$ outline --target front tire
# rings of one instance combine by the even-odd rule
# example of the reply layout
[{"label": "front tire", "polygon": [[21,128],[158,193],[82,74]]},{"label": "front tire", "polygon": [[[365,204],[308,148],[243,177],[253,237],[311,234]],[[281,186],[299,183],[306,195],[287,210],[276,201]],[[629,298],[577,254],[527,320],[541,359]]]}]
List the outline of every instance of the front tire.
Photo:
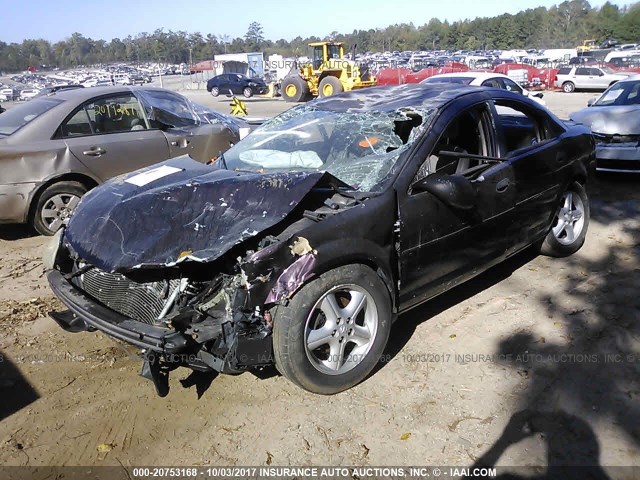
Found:
[{"label": "front tire", "polygon": [[366,266],[355,264],[341,267],[328,271],[304,286],[286,306],[278,306],[275,312],[273,339],[274,354],[278,370],[292,382],[311,392],[321,394],[334,394],[347,389],[363,381],[375,366],[384,350],[388,339],[392,321],[391,302],[387,288],[375,272]]},{"label": "front tire", "polygon": [[319,97],[323,98],[327,97],[343,92],[343,86],[339,79],[335,77],[331,76],[327,76],[320,82],[319,87]]},{"label": "front tire", "polygon": [[243,94],[245,98],[249,98],[252,97],[253,93],[252,89],[249,87],[245,87],[243,90]]},{"label": "front tire", "polygon": [[78,182],[58,182],[46,188],[40,195],[33,213],[31,224],[36,231],[41,235],[50,236],[54,234],[58,229],[67,224],[70,217],[81,198],[87,192],[87,188],[82,184]]},{"label": "front tire", "polygon": [[563,195],[551,229],[544,240],[540,251],[545,255],[555,257],[564,257],[574,254],[581,248],[585,241],[590,218],[590,210],[589,201],[584,187],[577,182],[570,185]]},{"label": "front tire", "polygon": [[292,76],[284,79],[281,88],[281,95],[284,100],[288,102],[301,102],[309,95],[309,88],[306,82],[301,78],[297,76]]},{"label": "front tire", "polygon": [[575,91],[575,84],[572,82],[565,82],[562,86],[563,91],[566,93],[571,93]]}]

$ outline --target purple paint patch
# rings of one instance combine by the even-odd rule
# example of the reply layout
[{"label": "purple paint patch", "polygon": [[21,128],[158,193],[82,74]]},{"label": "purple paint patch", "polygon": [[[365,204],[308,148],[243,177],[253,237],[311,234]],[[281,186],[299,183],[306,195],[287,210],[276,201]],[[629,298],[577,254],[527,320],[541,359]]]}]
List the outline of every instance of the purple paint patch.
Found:
[{"label": "purple paint patch", "polygon": [[298,259],[282,272],[275,285],[270,291],[265,303],[275,303],[291,295],[297,291],[303,283],[313,276],[312,270],[315,265],[316,259],[313,254],[306,254]]}]

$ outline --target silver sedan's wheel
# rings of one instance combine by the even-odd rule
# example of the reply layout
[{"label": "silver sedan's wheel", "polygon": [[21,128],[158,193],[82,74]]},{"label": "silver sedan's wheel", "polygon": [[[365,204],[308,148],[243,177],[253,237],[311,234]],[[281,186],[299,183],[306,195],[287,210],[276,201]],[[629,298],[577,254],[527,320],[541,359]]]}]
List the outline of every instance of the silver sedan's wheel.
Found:
[{"label": "silver sedan's wheel", "polygon": [[551,256],[558,257],[568,256],[578,251],[585,242],[590,216],[589,201],[584,187],[578,183],[573,183],[563,194],[560,201],[560,205],[555,215],[550,229],[541,247],[541,253]]},{"label": "silver sedan's wheel", "polygon": [[67,224],[71,215],[78,204],[80,200],[79,196],[72,194],[62,193],[53,196],[48,199],[40,213],[42,222],[48,229],[55,232],[62,226]]},{"label": "silver sedan's wheel", "polygon": [[584,204],[580,196],[571,191],[567,191],[563,196],[562,201],[562,206],[557,214],[554,227],[552,227],[552,231],[558,242],[564,245],[570,245],[581,235],[584,225],[584,217],[585,209]]},{"label": "silver sedan's wheel", "polygon": [[376,365],[386,345],[391,325],[392,309],[389,291],[377,273],[366,265],[352,264],[336,268],[317,277],[300,288],[286,305],[277,306],[274,310],[273,348],[277,369],[290,380],[305,389],[319,394],[333,394],[349,388],[365,379]]},{"label": "silver sedan's wheel", "polygon": [[53,235],[60,228],[68,223],[69,219],[79,202],[81,197],[86,193],[87,187],[79,182],[71,181],[62,181],[53,184],[44,189],[36,198],[36,203],[32,207],[30,217],[32,225],[37,232],[43,235]]},{"label": "silver sedan's wheel", "polygon": [[376,338],[379,317],[377,307],[373,298],[367,291],[356,285],[345,285],[333,288],[320,298],[311,310],[306,322],[305,335],[305,350],[308,358],[314,367],[321,372],[331,375],[342,374],[357,366],[367,354]]}]

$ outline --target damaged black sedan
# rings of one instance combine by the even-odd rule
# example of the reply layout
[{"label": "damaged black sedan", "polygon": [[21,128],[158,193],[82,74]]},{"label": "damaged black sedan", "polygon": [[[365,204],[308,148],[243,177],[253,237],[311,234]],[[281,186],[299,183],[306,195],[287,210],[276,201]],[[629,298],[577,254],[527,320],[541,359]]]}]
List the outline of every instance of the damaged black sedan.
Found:
[{"label": "damaged black sedan", "polygon": [[589,221],[589,205],[585,190],[589,163],[594,161],[594,142],[587,128],[562,122],[532,100],[503,90],[435,84],[368,89],[319,100],[294,108],[269,121],[208,166],[183,156],[112,180],[85,195],[67,227],[54,239],[48,258],[50,286],[70,310],[51,314],[64,329],[77,332],[98,330],[141,349],[144,375],[165,395],[168,372],[178,366],[232,373],[274,364],[290,380],[313,393],[332,394],[356,385],[370,373],[384,351],[392,323],[399,314],[453,287],[533,244],[548,255],[563,256],[576,252],[584,243]]}]

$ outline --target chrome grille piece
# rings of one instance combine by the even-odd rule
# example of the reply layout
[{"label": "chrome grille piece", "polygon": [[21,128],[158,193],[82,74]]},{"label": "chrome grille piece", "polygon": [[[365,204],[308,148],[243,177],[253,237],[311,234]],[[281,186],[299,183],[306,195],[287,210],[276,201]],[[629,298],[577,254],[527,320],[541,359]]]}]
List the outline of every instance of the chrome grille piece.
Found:
[{"label": "chrome grille piece", "polygon": [[94,268],[82,274],[80,278],[81,288],[87,293],[114,311],[138,321],[150,324],[158,323],[157,319],[171,293],[181,284],[179,279],[167,281],[143,283],[136,283],[122,275],[109,273]]}]

